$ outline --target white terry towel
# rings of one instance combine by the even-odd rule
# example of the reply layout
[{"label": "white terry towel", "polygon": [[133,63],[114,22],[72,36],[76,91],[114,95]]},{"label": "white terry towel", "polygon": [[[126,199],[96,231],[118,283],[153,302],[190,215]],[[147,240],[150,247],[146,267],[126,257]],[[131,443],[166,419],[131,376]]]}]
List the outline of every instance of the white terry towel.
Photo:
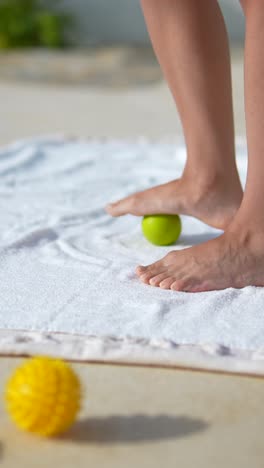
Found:
[{"label": "white terry towel", "polygon": [[[185,144],[151,143],[142,139],[136,142],[85,140],[65,140],[57,138],[18,142],[0,151],[1,230],[0,235],[1,260],[0,277],[0,328],[12,330],[34,330],[40,332],[62,332],[87,336],[142,339],[182,345],[212,346],[226,356],[252,351],[260,358],[264,344],[264,288],[248,287],[240,290],[232,289],[194,294],[162,290],[142,284],[134,274],[135,265],[152,263],[174,248],[181,249],[219,235],[220,231],[213,229],[190,217],[183,217],[183,231],[177,246],[166,248],[152,246],[141,236],[141,218],[130,216],[111,218],[103,209],[105,204],[139,190],[165,182],[181,175],[186,156]],[[244,185],[247,166],[246,149],[244,141],[237,141],[237,157],[241,179]],[[0,341],[0,351],[5,350],[4,341]]]}]

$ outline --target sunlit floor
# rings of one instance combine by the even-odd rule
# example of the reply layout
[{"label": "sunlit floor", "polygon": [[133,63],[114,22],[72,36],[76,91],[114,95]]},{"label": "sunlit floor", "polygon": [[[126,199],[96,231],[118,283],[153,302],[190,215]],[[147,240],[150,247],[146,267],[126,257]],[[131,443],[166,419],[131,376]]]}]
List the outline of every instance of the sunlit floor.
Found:
[{"label": "sunlit floor", "polygon": [[[176,370],[99,365],[75,364],[74,367],[80,376],[85,390],[83,409],[76,423],[68,433],[61,438],[47,440],[21,432],[9,421],[1,403],[0,418],[0,430],[1,466],[10,467],[18,466],[28,468],[53,466],[74,467],[79,468],[88,466],[114,468],[133,467],[156,468],[173,466],[201,468],[259,468],[263,467],[263,431],[264,409],[263,403],[264,381],[260,379]],[[2,389],[7,376],[21,360],[2,358],[1,363],[1,371],[0,384]]]},{"label": "sunlit floor", "polygon": [[[182,130],[172,97],[165,83],[161,81],[151,86],[140,86],[136,83],[129,88],[122,88],[98,85],[98,87],[92,86],[72,86],[38,84],[34,82],[0,81],[0,144],[8,143],[18,138],[59,132],[68,135],[85,136],[104,136],[125,138],[143,136],[157,139],[182,134]],[[237,135],[243,135],[245,131],[243,99],[243,50],[235,47],[232,51],[232,66],[235,121]],[[117,69],[116,74],[121,74],[123,69]]]},{"label": "sunlit floor", "polygon": [[[49,466],[117,468],[130,467],[158,468],[171,466],[203,468],[244,468],[262,468],[264,455],[263,432],[264,408],[263,404],[264,380],[260,379],[177,370],[75,364],[85,388],[84,408],[76,425],[67,436],[56,440],[45,440],[19,432],[8,420],[1,402],[0,429],[0,462],[3,467],[45,467]],[[76,136],[104,136],[126,138],[133,138],[140,135],[157,139],[181,135],[181,126],[171,97],[164,82],[146,88],[134,87],[125,90],[97,88],[59,87],[31,84],[0,82],[0,145],[21,138],[44,134],[59,133]],[[245,128],[243,106],[243,74],[242,51],[234,49],[232,53],[234,105],[237,135],[245,135]],[[20,361],[14,358],[0,358],[0,387],[2,392],[7,375]]]}]

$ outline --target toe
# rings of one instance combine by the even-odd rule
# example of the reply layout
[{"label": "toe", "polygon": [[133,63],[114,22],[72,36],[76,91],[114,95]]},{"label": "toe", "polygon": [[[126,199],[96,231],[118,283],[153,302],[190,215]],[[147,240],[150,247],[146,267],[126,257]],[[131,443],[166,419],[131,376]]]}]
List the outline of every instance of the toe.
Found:
[{"label": "toe", "polygon": [[120,201],[114,202],[107,205],[106,205],[105,209],[108,214],[114,217],[120,216],[124,214],[125,214],[123,205],[122,200]]},{"label": "toe", "polygon": [[116,217],[131,213],[132,213],[134,205],[135,205],[135,198],[134,196],[130,196],[123,199],[117,201],[113,203],[109,204],[105,207],[106,211],[112,216]]},{"label": "toe", "polygon": [[145,271],[146,273],[147,267],[143,266],[139,265],[141,266],[137,266],[136,270],[136,274],[139,276],[143,274]]},{"label": "toe", "polygon": [[163,272],[164,270],[164,266],[163,261],[159,261],[149,265],[146,267],[137,267],[136,272],[139,276],[147,274],[149,275],[149,278],[151,278]]},{"label": "toe", "polygon": [[185,280],[177,280],[171,283],[173,284],[170,285],[170,289],[174,291],[188,291],[189,286],[187,281]]},{"label": "toe", "polygon": [[145,283],[153,285],[152,280],[154,279],[152,278],[157,278],[158,276],[161,278],[160,281],[165,278],[167,277],[168,273],[161,271],[157,274],[156,274],[151,271],[147,271],[145,272],[139,276],[140,280]]},{"label": "toe", "polygon": [[145,274],[141,274],[140,277],[139,277],[142,282],[146,284],[149,284],[149,280],[151,279],[152,275],[149,273],[143,273]]},{"label": "toe", "polygon": [[171,284],[175,281],[175,279],[171,277],[166,277],[165,279],[160,282],[159,287],[162,289],[170,289]]},{"label": "toe", "polygon": [[167,273],[163,272],[164,273],[161,273],[151,278],[150,277],[149,283],[150,285],[155,286],[159,286],[159,285],[161,282],[162,281],[167,277]]}]

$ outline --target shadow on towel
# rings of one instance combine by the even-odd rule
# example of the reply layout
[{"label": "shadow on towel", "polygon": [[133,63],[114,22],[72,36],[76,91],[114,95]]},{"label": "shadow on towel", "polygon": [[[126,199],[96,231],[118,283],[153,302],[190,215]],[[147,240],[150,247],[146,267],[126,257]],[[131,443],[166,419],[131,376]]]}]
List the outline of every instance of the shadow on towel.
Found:
[{"label": "shadow on towel", "polygon": [[13,243],[4,248],[4,251],[13,250],[19,250],[25,248],[34,248],[41,244],[52,242],[58,239],[58,234],[52,229],[49,228],[45,229],[38,229],[35,231],[27,235]]},{"label": "shadow on towel", "polygon": [[138,414],[132,416],[116,415],[104,418],[90,418],[84,419],[76,423],[65,435],[58,438],[60,440],[69,441],[77,443],[101,443],[105,444],[112,443],[138,443],[148,441],[152,441],[177,438],[188,436],[198,432],[206,430],[210,425],[203,420],[191,418],[184,416],[169,416],[165,414],[154,416],[150,416],[142,414]]},{"label": "shadow on towel", "polygon": [[199,244],[208,241],[217,237],[220,235],[221,231],[218,232],[220,233],[214,233],[210,232],[199,234],[182,235],[179,241],[180,246],[181,245],[185,245],[189,246]]}]

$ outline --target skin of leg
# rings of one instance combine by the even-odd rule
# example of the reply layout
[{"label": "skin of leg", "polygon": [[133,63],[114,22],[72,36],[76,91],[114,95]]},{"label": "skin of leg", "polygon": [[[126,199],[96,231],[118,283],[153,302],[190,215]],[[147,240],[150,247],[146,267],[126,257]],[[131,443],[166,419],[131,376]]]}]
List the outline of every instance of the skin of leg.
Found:
[{"label": "skin of leg", "polygon": [[[264,109],[263,77],[264,73],[263,51],[264,35],[264,14],[263,1],[243,0],[242,4],[246,19],[245,66],[245,91],[246,119],[249,161],[246,188],[242,203],[236,215],[223,235],[199,246],[177,252],[172,252],[161,260],[147,267],[139,267],[137,271],[143,282],[168,289],[197,292],[230,287],[241,288],[249,285],[264,286],[264,212],[263,208],[264,192],[264,143],[263,139]],[[158,275],[162,274],[163,279],[159,282]]]},{"label": "skin of leg", "polygon": [[264,4],[259,0],[252,2],[248,0],[242,0],[241,2],[246,18],[245,66],[245,92],[246,120],[247,138],[249,158],[247,180],[245,194],[241,208],[238,214],[243,220],[248,216],[251,218],[252,209],[258,223],[264,224],[263,197],[264,157],[264,141],[263,136],[264,114],[263,74],[264,72],[263,54],[264,28]]},{"label": "skin of leg", "polygon": [[194,216],[211,225],[224,230],[237,211],[242,199],[242,190],[235,163],[233,115],[229,47],[225,25],[217,0],[163,0],[159,3],[155,0],[142,0],[142,6],[152,43],[166,79],[169,85],[179,112],[183,128],[187,150],[187,162],[181,179],[176,180],[131,196],[116,203],[107,206],[107,210],[113,217],[129,213],[136,215],[163,213],[179,213]]}]

